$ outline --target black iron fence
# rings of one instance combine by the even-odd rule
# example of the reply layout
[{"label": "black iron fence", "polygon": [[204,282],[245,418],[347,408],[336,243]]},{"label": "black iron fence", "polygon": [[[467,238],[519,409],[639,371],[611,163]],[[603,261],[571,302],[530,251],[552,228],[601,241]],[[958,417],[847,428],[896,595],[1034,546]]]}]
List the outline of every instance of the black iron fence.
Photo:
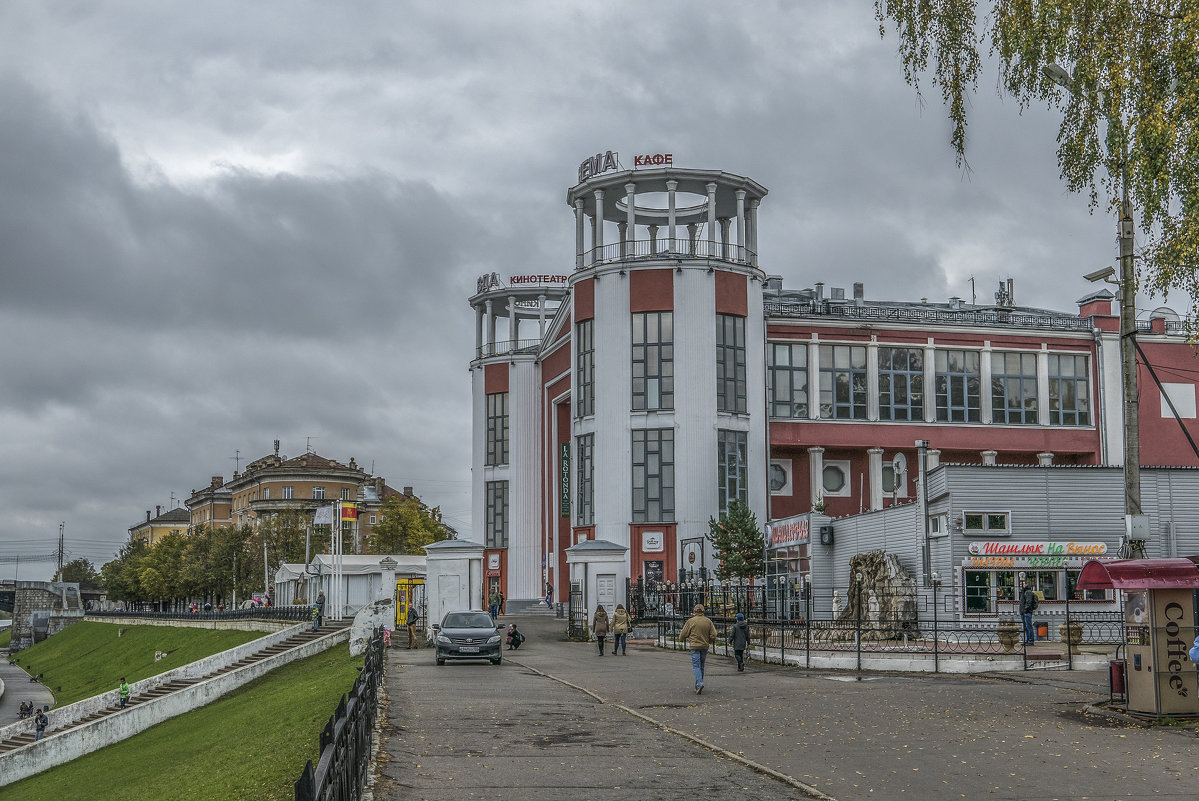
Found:
[{"label": "black iron fence", "polygon": [[588,635],[588,612],[584,605],[582,587],[577,583],[572,583],[569,592],[569,600],[567,605],[568,615],[567,626],[569,639],[582,639]]},{"label": "black iron fence", "polygon": [[334,714],[328,721],[320,735],[320,755],[315,766],[311,760],[307,762],[299,779],[294,784],[294,801],[356,801],[361,798],[367,782],[372,734],[376,717],[378,690],[383,678],[383,651],[382,628],[376,628],[366,648],[363,667],[348,696],[343,694]]},{"label": "black iron fence", "polygon": [[773,661],[797,660],[809,665],[812,652],[854,652],[857,656],[881,653],[930,657],[937,671],[941,655],[1022,655],[1026,663],[1073,665],[1073,656],[1083,644],[1114,649],[1124,638],[1123,615],[1118,611],[1080,611],[1067,600],[1062,610],[1034,612],[1033,640],[1026,643],[1022,621],[1013,604],[1009,615],[986,619],[962,619],[952,607],[954,598],[936,588],[889,593],[859,591],[855,587],[799,591],[791,585],[739,586],[684,581],[677,585],[629,582],[627,605],[640,625],[656,625],[660,643],[685,648],[677,639],[678,632],[697,605],[715,622],[722,638],[716,649],[731,654],[730,635],[737,613],[745,616],[750,628],[750,651]]},{"label": "black iron fence", "polygon": [[150,619],[195,620],[242,620],[246,619],[267,620],[309,620],[311,615],[311,607],[304,605],[272,606],[219,611],[199,609],[195,611],[183,608],[158,611],[147,604],[133,606],[123,611],[104,611],[90,610],[85,614],[96,617],[136,617]]}]

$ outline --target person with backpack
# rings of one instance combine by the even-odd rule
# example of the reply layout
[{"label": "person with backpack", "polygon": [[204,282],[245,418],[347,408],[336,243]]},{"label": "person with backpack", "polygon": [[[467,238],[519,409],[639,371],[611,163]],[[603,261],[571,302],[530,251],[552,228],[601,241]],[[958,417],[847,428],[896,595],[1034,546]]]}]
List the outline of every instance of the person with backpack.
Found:
[{"label": "person with backpack", "polygon": [[1032,645],[1035,639],[1032,616],[1039,604],[1035,591],[1022,579],[1020,583],[1021,588],[1019,601],[1019,605],[1023,626],[1025,645]]},{"label": "person with backpack", "polygon": [[731,634],[731,642],[737,662],[737,670],[744,673],[744,654],[749,642],[749,629],[747,621],[743,613],[737,613]]}]

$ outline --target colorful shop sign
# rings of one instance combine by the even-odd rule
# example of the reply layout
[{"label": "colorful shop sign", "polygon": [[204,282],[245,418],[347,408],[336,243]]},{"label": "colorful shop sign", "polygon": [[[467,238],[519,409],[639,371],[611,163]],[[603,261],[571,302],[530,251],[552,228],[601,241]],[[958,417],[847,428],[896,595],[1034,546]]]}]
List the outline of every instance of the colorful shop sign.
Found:
[{"label": "colorful shop sign", "polygon": [[770,548],[792,545],[807,543],[809,539],[809,520],[807,516],[777,520],[765,527],[766,540]]},{"label": "colorful shop sign", "polygon": [[1060,568],[1066,566],[1068,559],[1101,558],[1107,554],[1108,547],[1106,543],[1098,542],[1055,541],[1025,542],[995,541],[970,542],[968,550],[971,556],[967,563],[969,567],[982,568],[1027,567]]}]

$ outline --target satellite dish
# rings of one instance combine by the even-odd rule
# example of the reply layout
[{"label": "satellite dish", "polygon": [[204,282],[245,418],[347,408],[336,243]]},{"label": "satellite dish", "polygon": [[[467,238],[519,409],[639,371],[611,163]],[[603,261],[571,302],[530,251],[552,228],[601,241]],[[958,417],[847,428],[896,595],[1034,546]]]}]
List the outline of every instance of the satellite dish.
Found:
[{"label": "satellite dish", "polygon": [[896,453],[891,462],[892,468],[897,475],[902,474],[906,472],[907,463],[906,456],[902,453]]},{"label": "satellite dish", "polygon": [[1163,306],[1152,311],[1149,315],[1150,319],[1160,318],[1170,322],[1176,323],[1180,321],[1180,315],[1171,308]]}]

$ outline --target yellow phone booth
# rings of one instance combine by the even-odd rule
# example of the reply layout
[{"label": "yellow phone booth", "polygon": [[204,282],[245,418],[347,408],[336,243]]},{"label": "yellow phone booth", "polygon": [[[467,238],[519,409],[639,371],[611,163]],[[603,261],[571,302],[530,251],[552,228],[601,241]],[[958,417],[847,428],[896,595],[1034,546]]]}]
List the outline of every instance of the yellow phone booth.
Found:
[{"label": "yellow phone booth", "polygon": [[1116,589],[1122,591],[1125,659],[1113,660],[1110,672],[1114,696],[1118,682],[1127,694],[1126,708],[1128,712],[1157,717],[1199,717],[1199,675],[1187,654],[1196,637],[1199,569],[1191,560],[1173,558],[1086,562],[1076,584],[1079,589]]},{"label": "yellow phone booth", "polygon": [[424,602],[424,589],[425,579],[421,577],[397,577],[396,586],[396,623],[397,627],[407,626],[415,608],[417,616]]}]

